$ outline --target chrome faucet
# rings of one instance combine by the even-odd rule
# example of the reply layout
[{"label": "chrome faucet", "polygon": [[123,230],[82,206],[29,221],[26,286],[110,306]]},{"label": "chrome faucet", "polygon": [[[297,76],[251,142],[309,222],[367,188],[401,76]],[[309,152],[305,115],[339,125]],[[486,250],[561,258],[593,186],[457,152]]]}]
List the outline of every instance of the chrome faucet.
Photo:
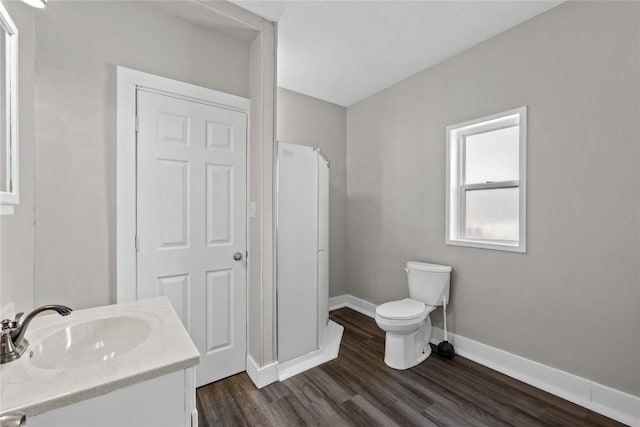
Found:
[{"label": "chrome faucet", "polygon": [[62,316],[69,315],[73,310],[63,305],[45,305],[34,310],[25,317],[24,321],[20,324],[20,320],[24,313],[18,313],[13,320],[5,319],[0,322],[1,327],[0,332],[0,364],[8,363],[21,357],[24,352],[30,343],[24,337],[28,326],[33,319],[42,312],[50,310],[55,311]]}]

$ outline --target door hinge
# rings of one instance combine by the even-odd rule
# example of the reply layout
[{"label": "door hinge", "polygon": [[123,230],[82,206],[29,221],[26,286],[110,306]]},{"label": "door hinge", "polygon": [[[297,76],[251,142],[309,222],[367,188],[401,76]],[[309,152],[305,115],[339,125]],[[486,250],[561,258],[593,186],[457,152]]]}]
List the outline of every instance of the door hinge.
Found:
[{"label": "door hinge", "polygon": [[138,132],[139,130],[139,119],[136,115],[135,122],[135,131]]},{"label": "door hinge", "polygon": [[139,252],[139,238],[137,234],[136,234],[134,238],[134,243],[136,252]]}]

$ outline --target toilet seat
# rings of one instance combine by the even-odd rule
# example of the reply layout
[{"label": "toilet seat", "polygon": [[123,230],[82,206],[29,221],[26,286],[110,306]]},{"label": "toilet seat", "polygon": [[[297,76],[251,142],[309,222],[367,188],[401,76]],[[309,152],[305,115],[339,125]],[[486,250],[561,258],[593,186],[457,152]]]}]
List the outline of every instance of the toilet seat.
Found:
[{"label": "toilet seat", "polygon": [[422,317],[427,311],[430,312],[436,307],[427,306],[423,303],[409,298],[385,303],[376,308],[376,314],[380,317],[392,320],[408,320]]}]

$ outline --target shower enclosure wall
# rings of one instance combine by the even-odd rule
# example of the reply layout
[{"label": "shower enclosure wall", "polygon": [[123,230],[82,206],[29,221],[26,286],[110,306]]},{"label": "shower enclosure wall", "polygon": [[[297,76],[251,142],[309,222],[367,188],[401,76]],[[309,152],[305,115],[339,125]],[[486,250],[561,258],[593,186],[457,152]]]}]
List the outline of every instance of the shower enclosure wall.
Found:
[{"label": "shower enclosure wall", "polygon": [[279,373],[280,380],[336,357],[343,328],[328,319],[329,273],[328,233],[329,229],[329,161],[316,148],[280,142],[278,146],[277,189],[277,330]]}]

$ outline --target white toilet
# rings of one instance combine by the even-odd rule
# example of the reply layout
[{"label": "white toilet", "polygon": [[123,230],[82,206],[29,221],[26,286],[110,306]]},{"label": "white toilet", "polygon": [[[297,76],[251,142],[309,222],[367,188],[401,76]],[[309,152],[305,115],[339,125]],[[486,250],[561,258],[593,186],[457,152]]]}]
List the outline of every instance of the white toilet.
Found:
[{"label": "white toilet", "polygon": [[449,303],[450,277],[451,267],[441,265],[419,262],[407,262],[405,270],[408,276],[409,298],[382,304],[377,307],[375,319],[378,326],[386,332],[385,353],[384,361],[389,366],[396,369],[408,369],[424,361],[431,353],[429,342],[431,331],[431,321],[429,315],[438,306],[442,306],[444,296]]}]

